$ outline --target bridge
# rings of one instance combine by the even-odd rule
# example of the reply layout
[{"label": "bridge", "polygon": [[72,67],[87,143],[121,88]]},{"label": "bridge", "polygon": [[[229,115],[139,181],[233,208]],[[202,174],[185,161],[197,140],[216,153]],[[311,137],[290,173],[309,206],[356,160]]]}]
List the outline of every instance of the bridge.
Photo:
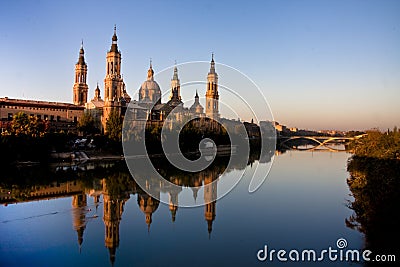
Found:
[{"label": "bridge", "polygon": [[286,143],[293,140],[310,140],[318,144],[314,147],[310,148],[300,149],[298,150],[315,150],[321,147],[325,147],[330,151],[338,152],[336,151],[342,151],[335,148],[333,148],[327,145],[329,143],[343,143],[359,139],[367,135],[368,134],[363,134],[352,137],[345,137],[323,136],[298,136],[284,137],[280,137],[278,138],[280,142],[278,143],[281,145],[287,146]]}]

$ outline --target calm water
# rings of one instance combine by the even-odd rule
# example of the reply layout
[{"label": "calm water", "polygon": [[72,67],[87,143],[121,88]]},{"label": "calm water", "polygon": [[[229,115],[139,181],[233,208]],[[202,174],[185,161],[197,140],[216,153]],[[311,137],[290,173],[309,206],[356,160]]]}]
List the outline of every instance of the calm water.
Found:
[{"label": "calm water", "polygon": [[[272,263],[258,261],[255,253],[266,245],[272,249],[311,249],[320,250],[335,247],[337,238],[346,238],[349,248],[360,249],[364,246],[363,235],[346,227],[345,220],[353,213],[345,204],[352,199],[346,182],[348,175],[346,165],[349,154],[345,153],[289,151],[283,154],[276,156],[269,176],[259,190],[252,194],[247,191],[250,177],[246,175],[232,192],[206,207],[184,208],[173,206],[182,196],[200,200],[206,197],[203,188],[198,191],[183,187],[176,195],[160,192],[160,197],[170,198],[172,205],[161,203],[145,194],[130,178],[126,170],[120,167],[95,171],[80,172],[85,178],[85,173],[91,173],[90,178],[43,185],[34,185],[27,188],[2,188],[2,198],[10,192],[19,196],[20,203],[0,206],[0,266],[11,266],[117,266],[266,266]],[[171,175],[177,184],[189,185],[207,183],[207,179],[215,180],[225,167],[223,159],[209,171],[192,177]],[[329,263],[292,262],[282,263],[275,260],[274,265],[325,266]],[[267,170],[269,165],[255,161],[241,168],[250,171],[257,167]],[[225,174],[223,179],[227,179],[239,171],[240,167]],[[330,266],[359,265],[343,262],[332,262]]]}]

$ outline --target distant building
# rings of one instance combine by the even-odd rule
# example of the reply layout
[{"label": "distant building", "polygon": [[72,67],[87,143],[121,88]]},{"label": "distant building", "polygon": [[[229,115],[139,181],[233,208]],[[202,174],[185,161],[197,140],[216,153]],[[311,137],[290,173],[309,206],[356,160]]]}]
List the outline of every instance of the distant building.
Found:
[{"label": "distant building", "polygon": [[42,120],[49,122],[51,129],[68,131],[76,128],[76,123],[80,118],[83,115],[85,107],[67,103],[53,102],[32,100],[12,99],[5,97],[0,99],[0,125],[2,132],[6,130],[14,115],[20,112],[24,112],[29,116],[34,116]]},{"label": "distant building", "polygon": [[283,132],[286,131],[287,127],[286,129],[286,126],[282,125],[277,124],[279,125],[275,125],[275,129],[279,132]]}]

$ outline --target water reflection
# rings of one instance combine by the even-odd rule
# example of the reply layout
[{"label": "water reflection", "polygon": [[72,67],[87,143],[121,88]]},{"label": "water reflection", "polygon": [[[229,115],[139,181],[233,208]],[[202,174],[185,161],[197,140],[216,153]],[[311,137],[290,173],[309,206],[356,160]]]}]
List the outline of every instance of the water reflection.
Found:
[{"label": "water reflection", "polygon": [[[257,266],[255,252],[263,243],[279,248],[307,247],[320,248],[337,239],[339,234],[348,239],[350,244],[359,245],[351,236],[351,230],[345,227],[343,220],[351,214],[343,202],[348,193],[344,178],[342,184],[337,177],[347,178],[345,171],[335,172],[345,163],[347,156],[336,153],[331,156],[326,153],[317,153],[313,158],[309,152],[292,152],[278,158],[267,184],[260,189],[260,193],[249,195],[247,189],[249,178],[245,178],[228,197],[215,201],[215,196],[224,185],[224,181],[244,168],[250,172],[257,168],[265,172],[267,166],[261,162],[270,162],[273,152],[259,159],[261,153],[253,153],[245,163],[232,157],[232,167],[228,167],[229,157],[220,157],[204,171],[195,173],[183,173],[169,166],[163,158],[153,158],[155,168],[167,178],[166,183],[157,183],[143,170],[140,174],[146,178],[146,187],[154,189],[156,198],[148,195],[132,178],[123,162],[110,162],[87,167],[71,168],[63,167],[39,176],[37,172],[20,170],[21,176],[3,176],[1,200],[4,204],[34,202],[0,209],[3,213],[1,257],[0,264],[21,266],[21,258],[27,258],[36,265],[53,265],[45,261],[61,259],[66,261],[65,265],[91,265],[102,266],[117,265],[126,266],[130,264],[153,266],[160,265],[163,259],[175,266],[183,266],[192,259],[188,242],[195,240],[200,252],[218,260],[211,264],[207,259],[197,261],[191,266],[201,266],[209,263],[214,266],[228,265]],[[201,207],[193,209],[181,208],[182,198],[189,198],[195,203],[208,203]],[[52,255],[47,260],[35,256],[42,251]],[[17,246],[23,242],[32,254]],[[179,257],[171,256],[171,251],[182,251]],[[320,227],[314,227],[315,220],[321,220]],[[37,217],[55,212],[57,216]],[[328,171],[313,171],[322,166]],[[160,257],[151,257],[155,249]],[[59,198],[55,201],[35,201]],[[238,213],[240,218],[251,218],[246,220],[237,220]],[[32,243],[31,236],[40,241]],[[226,264],[220,264],[222,259],[227,260]],[[168,244],[168,250],[164,252],[165,244]],[[13,248],[7,251],[8,243]],[[19,177],[28,177],[21,181]]]},{"label": "water reflection", "polygon": [[81,251],[81,247],[83,242],[83,237],[84,231],[86,227],[87,202],[87,198],[86,194],[82,193],[84,194],[78,194],[73,196],[72,199],[72,217],[73,227],[74,229],[77,233],[78,237],[79,251]]},{"label": "water reflection", "polygon": [[[104,244],[108,251],[110,263],[113,265],[116,260],[117,250],[120,244],[120,225],[123,217],[125,204],[132,198],[136,198],[138,207],[143,215],[143,219],[147,226],[146,232],[150,233],[154,215],[158,210],[160,203],[159,199],[166,196],[172,223],[179,219],[179,202],[181,197],[191,197],[194,203],[200,202],[205,203],[203,220],[207,226],[208,238],[212,237],[213,223],[216,218],[218,184],[222,173],[237,170],[241,170],[258,159],[260,153],[254,152],[246,162],[238,154],[233,157],[219,157],[205,170],[193,173],[183,172],[170,165],[166,159],[162,158],[153,159],[153,163],[159,173],[166,177],[165,183],[158,182],[144,169],[136,173],[144,177],[146,189],[151,189],[156,195],[151,196],[141,189],[131,176],[124,162],[117,162],[86,166],[72,167],[56,167],[54,172],[45,173],[49,176],[42,180],[51,182],[43,184],[38,178],[28,179],[20,182],[18,177],[7,178],[14,183],[4,182],[1,187],[0,200],[4,205],[56,198],[71,197],[71,210],[72,228],[76,234],[76,238],[80,253],[84,245],[85,233],[90,226],[89,221],[97,218],[97,209],[103,202]],[[273,153],[263,153],[263,162],[271,161]],[[20,175],[29,177],[29,173],[37,175],[34,171],[28,171]],[[88,198],[92,198],[94,206],[88,206]],[[138,159],[137,166],[142,165]]]},{"label": "water reflection", "polygon": [[124,209],[124,205],[126,201],[130,198],[129,192],[121,190],[119,186],[115,187],[114,183],[109,183],[110,179],[103,179],[103,218],[105,229],[105,245],[109,252],[110,258],[110,262],[113,264],[115,261],[116,250],[119,245],[119,227]]}]

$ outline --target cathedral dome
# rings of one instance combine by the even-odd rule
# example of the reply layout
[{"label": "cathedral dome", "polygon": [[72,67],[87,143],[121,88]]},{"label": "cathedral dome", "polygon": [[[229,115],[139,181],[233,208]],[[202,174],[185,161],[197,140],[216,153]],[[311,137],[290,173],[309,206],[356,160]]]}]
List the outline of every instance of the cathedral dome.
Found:
[{"label": "cathedral dome", "polygon": [[199,97],[197,92],[196,90],[195,101],[191,107],[190,106],[190,111],[191,113],[202,114],[204,112],[204,108],[203,107],[200,103],[199,101]]},{"label": "cathedral dome", "polygon": [[146,80],[141,86],[139,93],[139,101],[146,101],[155,103],[162,98],[161,97],[161,91],[159,86],[157,82],[153,80]]},{"label": "cathedral dome", "polygon": [[143,82],[141,86],[141,90],[148,90],[156,92],[158,91],[161,92],[160,88],[157,82],[153,80],[147,80]]},{"label": "cathedral dome", "polygon": [[140,88],[139,93],[139,102],[148,102],[157,103],[161,101],[161,92],[160,87],[156,81],[155,81],[153,76],[154,72],[151,65],[148,71],[148,75],[147,80],[143,82]]},{"label": "cathedral dome", "polygon": [[196,113],[200,114],[204,112],[204,110],[203,106],[199,103],[195,103],[190,107],[190,111],[193,113]]}]

